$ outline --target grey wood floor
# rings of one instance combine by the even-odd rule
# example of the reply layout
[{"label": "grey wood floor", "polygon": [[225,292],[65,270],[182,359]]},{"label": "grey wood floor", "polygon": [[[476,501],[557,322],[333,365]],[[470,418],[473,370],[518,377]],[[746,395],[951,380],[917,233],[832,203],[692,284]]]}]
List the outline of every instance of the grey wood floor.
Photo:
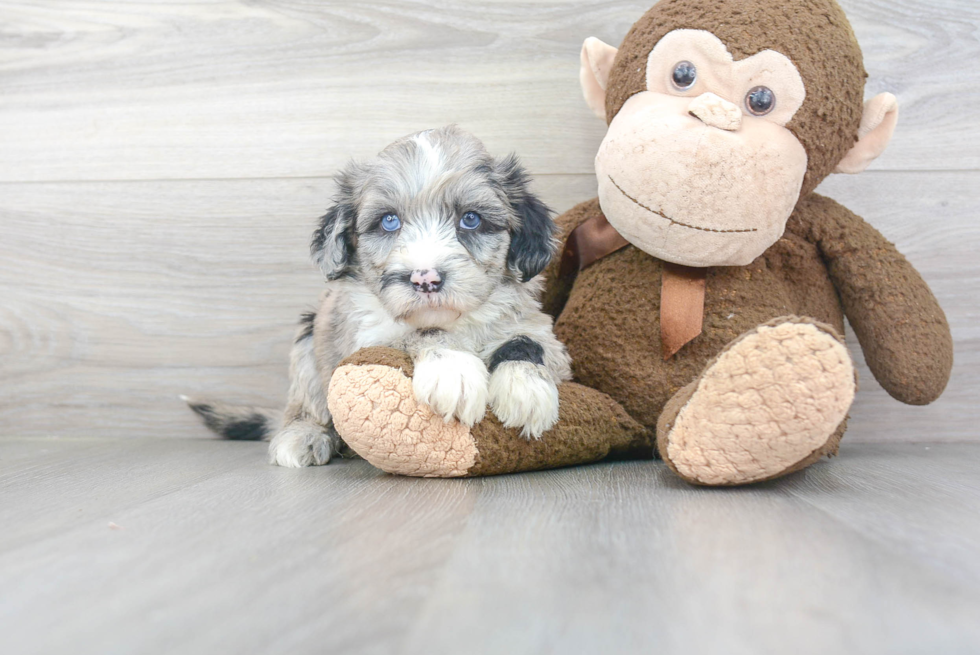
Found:
[{"label": "grey wood floor", "polygon": [[331,196],[330,176],[350,157],[366,157],[403,134],[455,121],[482,138],[493,153],[518,152],[545,200],[560,212],[596,194],[592,161],[605,127],[587,110],[578,87],[579,47],[591,35],[616,45],[653,0],[88,1],[0,0],[0,655],[28,653],[658,653],[930,653],[980,653],[980,241],[980,4],[975,0],[841,0],[865,52],[869,93],[895,92],[903,109],[894,141],[867,174],[831,177],[819,189],[863,216],[897,244],[927,279],[949,316],[957,352],[952,381],[943,399],[926,408],[900,406],[875,383],[850,339],[862,378],[842,456],[780,481],[734,491],[689,488],[655,462],[627,462],[471,481],[417,480],[387,476],[356,460],[299,472],[266,466],[263,445],[213,442],[176,395],[202,392],[244,402],[274,404],[284,399],[289,345],[297,316],[314,302],[323,283],[307,260],[309,234]]},{"label": "grey wood floor", "polygon": [[263,444],[174,439],[4,439],[0,448],[0,653],[39,653],[662,653],[835,653],[980,653],[980,444],[845,445],[839,457],[777,482],[733,490],[693,488],[678,480],[659,462],[619,462],[548,472],[470,480],[420,480],[384,475],[361,461],[344,461],[320,468],[292,470],[265,465]]}]

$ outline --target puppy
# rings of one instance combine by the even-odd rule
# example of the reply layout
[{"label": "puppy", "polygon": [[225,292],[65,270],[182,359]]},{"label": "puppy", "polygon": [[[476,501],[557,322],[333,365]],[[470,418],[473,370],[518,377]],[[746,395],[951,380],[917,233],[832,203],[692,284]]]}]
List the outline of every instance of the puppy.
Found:
[{"label": "puppy", "polygon": [[185,399],[213,430],[229,439],[270,439],[270,462],[293,468],[326,464],[335,455],[349,453],[333,426],[325,394],[333,372],[343,358],[367,346],[390,346],[407,352],[413,359],[415,397],[442,417],[471,425],[482,419],[488,406],[506,427],[519,427],[526,438],[539,438],[558,420],[558,383],[571,378],[569,355],[552,331],[552,319],[540,309],[541,272],[556,251],[551,211],[528,190],[529,178],[514,155],[499,160],[490,156],[477,138],[454,126],[414,134],[389,145],[370,163],[351,163],[337,177],[338,193],[313,235],[311,250],[328,283],[317,312],[305,315],[291,354],[289,399],[284,413]]}]

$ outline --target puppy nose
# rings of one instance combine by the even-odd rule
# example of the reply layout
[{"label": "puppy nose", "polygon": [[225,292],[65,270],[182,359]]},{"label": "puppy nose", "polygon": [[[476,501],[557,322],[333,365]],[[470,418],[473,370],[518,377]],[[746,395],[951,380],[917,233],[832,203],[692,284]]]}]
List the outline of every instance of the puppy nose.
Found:
[{"label": "puppy nose", "polygon": [[410,278],[414,288],[418,291],[427,293],[439,291],[443,284],[443,278],[439,271],[432,269],[418,270],[413,271]]},{"label": "puppy nose", "polygon": [[729,131],[735,131],[739,129],[741,123],[742,113],[736,105],[713,93],[707,92],[692,100],[688,108],[688,112],[706,124],[710,126]]}]

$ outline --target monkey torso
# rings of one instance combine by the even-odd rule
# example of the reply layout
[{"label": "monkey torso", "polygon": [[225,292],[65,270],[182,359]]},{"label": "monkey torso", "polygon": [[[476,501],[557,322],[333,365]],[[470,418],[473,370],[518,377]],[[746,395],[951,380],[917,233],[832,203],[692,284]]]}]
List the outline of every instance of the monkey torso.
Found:
[{"label": "monkey torso", "polygon": [[[832,325],[843,335],[843,312],[839,298],[816,246],[792,230],[792,225],[808,223],[811,217],[797,215],[811,210],[801,202],[783,236],[751,264],[743,267],[708,268],[702,333],[665,362],[661,352],[660,325],[660,299],[663,262],[631,245],[603,258],[579,273],[555,324],[556,335],[566,344],[573,361],[574,380],[606,393],[622,405],[636,420],[653,429],[664,404],[677,390],[691,382],[726,345],[749,330],[772,319],[789,315],[805,316]],[[581,204],[557,219],[564,233],[600,211],[596,200]]]}]

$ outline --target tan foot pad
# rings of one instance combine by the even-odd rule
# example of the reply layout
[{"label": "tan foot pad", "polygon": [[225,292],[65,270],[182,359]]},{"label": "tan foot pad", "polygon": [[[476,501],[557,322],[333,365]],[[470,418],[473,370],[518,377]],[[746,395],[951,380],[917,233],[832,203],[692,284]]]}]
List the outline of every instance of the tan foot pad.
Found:
[{"label": "tan foot pad", "polygon": [[346,364],[336,369],[331,380],[328,395],[328,405],[336,428],[350,447],[371,464],[389,473],[420,477],[457,477],[466,475],[476,462],[477,450],[469,428],[456,421],[447,423],[426,406],[415,402],[411,379],[400,369],[378,364]]},{"label": "tan foot pad", "polygon": [[662,456],[679,475],[691,482],[709,485],[734,485],[769,479],[797,469],[822,456],[844,420],[855,395],[856,379],[849,352],[830,327],[795,318],[757,328],[730,344],[707,368],[699,379],[678,393],[665,408],[658,427],[658,443]]}]

